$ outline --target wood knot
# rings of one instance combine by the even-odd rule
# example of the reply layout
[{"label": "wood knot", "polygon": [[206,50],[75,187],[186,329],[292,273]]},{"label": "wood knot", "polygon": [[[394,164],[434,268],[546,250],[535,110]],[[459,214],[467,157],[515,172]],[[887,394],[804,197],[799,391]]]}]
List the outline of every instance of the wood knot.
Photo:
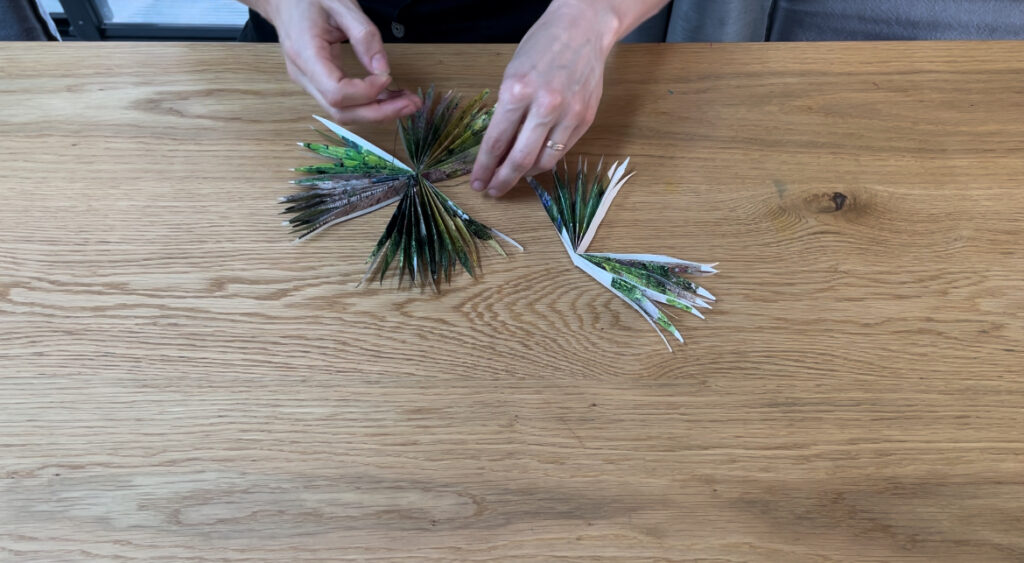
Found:
[{"label": "wood knot", "polygon": [[849,198],[844,194],[840,192],[835,192],[831,195],[830,200],[833,204],[836,212],[843,210]]}]

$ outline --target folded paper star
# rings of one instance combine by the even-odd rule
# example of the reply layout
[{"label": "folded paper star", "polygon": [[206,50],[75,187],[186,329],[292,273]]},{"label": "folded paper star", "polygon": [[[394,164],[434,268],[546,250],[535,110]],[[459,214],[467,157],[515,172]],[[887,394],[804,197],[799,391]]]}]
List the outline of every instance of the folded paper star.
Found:
[{"label": "folded paper star", "polygon": [[622,163],[613,163],[604,179],[600,163],[593,177],[588,175],[586,162],[581,160],[575,176],[571,177],[563,160],[563,171],[553,170],[554,192],[550,193],[533,178],[528,178],[555,227],[573,263],[637,310],[655,329],[668,348],[672,349],[661,329],[683,343],[683,337],[657,304],[666,305],[683,310],[703,319],[700,309],[710,309],[709,301],[716,300],[711,293],[683,276],[705,276],[717,273],[713,264],[702,264],[660,255],[591,253],[587,250],[616,195],[634,173],[627,174],[629,159]]},{"label": "folded paper star", "polygon": [[406,273],[413,285],[429,285],[438,291],[441,279],[450,283],[452,272],[460,265],[473,277],[480,271],[479,240],[487,243],[504,257],[505,251],[496,239],[501,239],[522,250],[521,246],[505,235],[473,219],[434,185],[439,182],[469,173],[494,109],[485,105],[486,91],[465,104],[460,96],[452,92],[437,97],[432,87],[424,95],[421,90],[422,108],[410,116],[399,120],[398,129],[410,163],[406,164],[359,136],[328,120],[315,116],[329,131],[317,131],[327,143],[298,143],[303,147],[327,159],[326,163],[299,167],[294,170],[309,176],[292,182],[303,190],[279,200],[290,206],[282,212],[293,216],[284,222],[301,241],[337,224],[360,216],[397,202],[395,211],[368,259],[368,269],[360,284],[374,277],[383,282],[392,265],[398,268],[400,286]]}]

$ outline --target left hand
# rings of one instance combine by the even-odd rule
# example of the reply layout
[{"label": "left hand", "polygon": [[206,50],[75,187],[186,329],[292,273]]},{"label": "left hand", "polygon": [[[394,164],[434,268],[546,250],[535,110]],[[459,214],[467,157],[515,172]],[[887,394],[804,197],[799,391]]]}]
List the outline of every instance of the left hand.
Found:
[{"label": "left hand", "polygon": [[[522,40],[505,72],[494,114],[476,160],[471,182],[473,189],[497,196],[505,194],[524,176],[550,170],[583,135],[592,124],[601,99],[606,58],[618,37],[617,19],[611,11],[597,9],[587,0],[556,0]],[[563,150],[555,150],[545,145],[549,142],[565,146]]]}]

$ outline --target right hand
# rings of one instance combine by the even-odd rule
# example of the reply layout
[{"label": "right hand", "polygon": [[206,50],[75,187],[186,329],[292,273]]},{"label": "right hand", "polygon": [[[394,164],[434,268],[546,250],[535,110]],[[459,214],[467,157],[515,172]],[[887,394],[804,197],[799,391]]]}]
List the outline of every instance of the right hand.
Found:
[{"label": "right hand", "polygon": [[[387,88],[391,81],[389,64],[379,31],[363,12],[355,0],[242,0],[276,26],[290,77],[314,97],[336,123],[351,123],[389,120],[408,115],[418,110],[422,103],[418,96],[408,91],[391,91]],[[354,78],[340,67],[339,47],[345,40],[349,41],[360,63],[370,74],[364,78]]]}]

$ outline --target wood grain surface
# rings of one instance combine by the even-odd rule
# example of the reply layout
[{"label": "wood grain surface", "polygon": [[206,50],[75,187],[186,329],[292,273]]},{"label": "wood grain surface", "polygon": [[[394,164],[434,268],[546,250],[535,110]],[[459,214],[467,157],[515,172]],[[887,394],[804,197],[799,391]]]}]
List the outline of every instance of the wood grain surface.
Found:
[{"label": "wood grain surface", "polygon": [[[444,295],[376,287],[356,289],[364,260],[390,213],[381,212],[335,228],[308,244],[293,246],[277,215],[293,166],[310,161],[293,143],[309,139],[315,103],[289,81],[274,46],[169,44],[0,44],[0,561],[291,561],[336,560],[693,561],[1024,561],[1024,256],[1024,43],[866,44],[628,46],[612,54],[599,121],[575,152],[633,158],[638,174],[619,197],[593,246],[593,251],[654,252],[721,264],[722,273],[706,281],[720,300],[707,321],[680,320],[687,343],[671,355],[639,315],[571,265],[540,206],[525,188],[500,201],[479,197],[461,180],[443,187],[474,216],[520,240],[528,251],[505,260],[488,254],[480,281],[461,275]],[[407,46],[391,48],[397,82],[473,91],[498,86],[509,46]],[[394,147],[393,126],[355,128],[381,146]]]}]

